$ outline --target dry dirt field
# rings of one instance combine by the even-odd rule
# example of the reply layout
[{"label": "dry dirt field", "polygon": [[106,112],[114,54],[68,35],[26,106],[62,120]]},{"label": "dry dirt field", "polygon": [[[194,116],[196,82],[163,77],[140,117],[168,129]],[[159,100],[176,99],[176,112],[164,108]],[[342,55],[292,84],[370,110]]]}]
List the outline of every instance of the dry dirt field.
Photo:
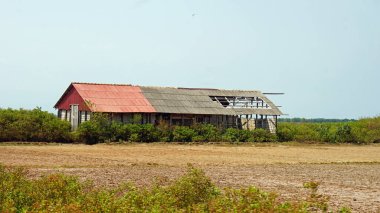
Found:
[{"label": "dry dirt field", "polygon": [[4,144],[0,145],[0,163],[9,166],[22,166],[28,169],[31,178],[37,177],[43,174],[57,172],[76,175],[83,179],[92,179],[98,186],[114,186],[126,181],[132,181],[139,185],[149,185],[157,177],[173,179],[185,173],[188,162],[204,170],[220,188],[227,186],[236,187],[254,185],[266,190],[278,192],[283,198],[291,198],[297,196],[304,196],[307,192],[301,185],[307,181],[320,181],[320,192],[331,197],[331,206],[350,206],[354,212],[380,212],[380,145],[357,146],[353,145],[296,145],[292,144],[244,145],[235,146],[231,145],[188,145],[155,143],[153,144],[104,145],[89,146],[85,145],[22,145]]}]

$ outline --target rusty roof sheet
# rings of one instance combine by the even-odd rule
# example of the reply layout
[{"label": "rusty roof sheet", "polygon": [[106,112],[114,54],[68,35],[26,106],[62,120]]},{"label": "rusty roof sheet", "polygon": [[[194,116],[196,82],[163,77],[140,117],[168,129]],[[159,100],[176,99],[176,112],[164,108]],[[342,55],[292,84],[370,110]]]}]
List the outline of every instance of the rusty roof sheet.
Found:
[{"label": "rusty roof sheet", "polygon": [[156,112],[154,108],[142,93],[141,89],[137,86],[125,85],[97,84],[79,83],[72,83],[73,87],[77,90],[81,97],[87,102],[90,109],[95,112],[113,112],[117,113],[128,112]]}]

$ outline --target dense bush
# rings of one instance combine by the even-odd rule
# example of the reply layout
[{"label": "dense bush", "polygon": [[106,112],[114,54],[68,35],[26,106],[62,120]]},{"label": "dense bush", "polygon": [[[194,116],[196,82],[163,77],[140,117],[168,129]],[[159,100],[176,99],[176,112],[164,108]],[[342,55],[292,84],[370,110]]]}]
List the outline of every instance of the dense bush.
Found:
[{"label": "dense bush", "polygon": [[0,109],[0,141],[24,141],[63,142],[67,142],[71,140],[70,125],[67,121],[63,121],[59,119],[53,114],[43,111],[39,108],[31,110],[26,110],[22,109],[18,110],[10,109]]},{"label": "dense bush", "polygon": [[[279,198],[276,194],[263,191],[252,186],[247,188],[235,189],[227,188],[222,190],[215,186],[203,171],[190,166],[186,174],[173,182],[157,183],[150,187],[140,189],[132,184],[122,184],[118,187],[113,189],[95,187],[91,182],[80,182],[77,177],[55,174],[47,175],[37,179],[26,179],[27,174],[23,169],[7,168],[0,165],[0,212],[306,212],[310,211],[317,212],[326,212],[329,208],[327,203],[328,197],[317,194],[318,183],[312,182],[305,183],[305,188],[310,188],[312,193],[304,198],[294,198],[288,201]],[[348,208],[344,208],[345,212],[349,212]]]},{"label": "dense bush", "polygon": [[193,128],[197,135],[193,138],[193,141],[198,142],[203,142],[220,141],[221,139],[221,133],[218,129],[218,128],[213,125],[209,124],[195,124],[195,125],[191,127]]},{"label": "dense bush", "polygon": [[88,144],[94,144],[103,142],[109,138],[113,138],[120,137],[120,134],[123,134],[122,130],[118,129],[122,127],[122,125],[113,124],[110,120],[106,114],[98,113],[94,113],[92,116],[91,121],[81,123],[79,126],[77,130],[77,139],[84,142]]},{"label": "dense bush", "polygon": [[251,131],[251,135],[249,141],[254,142],[273,142],[277,141],[277,135],[275,134],[273,134],[268,131],[264,129],[255,129]]},{"label": "dense bush", "polygon": [[170,142],[216,142],[220,141],[231,142],[263,142],[286,141],[313,142],[342,143],[371,143],[376,141],[380,141],[380,118],[361,119],[357,121],[338,123],[339,122],[329,123],[289,123],[285,122],[279,123],[278,127],[277,134],[272,134],[265,129],[244,130],[233,128],[228,128],[224,130],[220,130],[216,127],[210,124],[197,124],[189,127],[185,126],[177,126],[171,127],[165,123],[161,123],[156,126],[149,124],[123,124],[119,122],[111,121],[105,114],[95,113],[90,121],[82,123],[77,131],[78,139],[89,144],[100,143],[108,141],[113,142],[123,141],[140,142],[153,142],[157,141]]},{"label": "dense bush", "polygon": [[91,120],[83,123],[79,127],[76,134],[78,140],[90,144],[109,142],[129,141],[130,142],[155,142],[159,141],[164,142],[216,142],[222,141],[233,142],[265,142],[276,141],[276,135],[270,133],[266,130],[262,129],[257,129],[252,131],[246,130],[241,130],[234,128],[229,128],[225,130],[219,129],[215,126],[210,124],[196,124],[192,126],[174,126],[170,127],[167,123],[163,122],[155,126],[151,124],[124,124],[120,122],[111,121],[106,114],[98,113],[94,113]]},{"label": "dense bush", "polygon": [[196,133],[192,128],[185,126],[175,126],[173,132],[173,140],[177,142],[191,142],[196,135]]},{"label": "dense bush", "polygon": [[226,129],[223,135],[223,140],[229,142],[273,142],[277,141],[277,137],[276,134],[272,134],[267,130],[263,129],[245,130],[241,130],[234,128],[229,128],[227,129]]},{"label": "dense bush", "polygon": [[234,128],[229,128],[227,129],[226,129],[223,135],[223,140],[229,142],[246,142],[249,140],[251,131],[245,130],[241,130]]},{"label": "dense bush", "polygon": [[365,143],[380,142],[380,115],[379,117],[371,118],[360,119],[360,120],[351,124],[351,134],[354,135],[356,142],[361,143]]},{"label": "dense bush", "polygon": [[235,128],[230,128],[226,129],[222,137],[223,137],[223,140],[229,142],[239,142],[240,136],[240,130]]},{"label": "dense bush", "polygon": [[307,141],[326,142],[333,143],[372,143],[380,140],[380,117],[371,118],[361,119],[357,121],[338,123],[289,123],[285,122],[279,124],[277,135],[280,141],[298,141],[302,142]]},{"label": "dense bush", "polygon": [[0,141],[27,141],[60,142],[80,141],[89,144],[108,142],[130,141],[131,142],[154,142],[158,141],[167,142],[217,142],[221,141],[230,142],[262,142],[285,141],[341,143],[367,143],[380,142],[380,117],[361,119],[357,121],[324,123],[313,123],[309,122],[303,123],[279,122],[278,127],[277,134],[272,134],[263,129],[247,130],[242,130],[234,128],[220,129],[210,124],[196,124],[190,127],[182,126],[173,127],[164,122],[157,125],[147,124],[141,124],[141,116],[134,116],[132,124],[125,124],[111,120],[107,114],[97,113],[93,114],[91,120],[80,124],[78,129],[75,133],[70,132],[71,127],[69,122],[61,120],[54,115],[37,108],[32,110],[26,110],[0,109]]},{"label": "dense bush", "polygon": [[92,119],[79,125],[77,132],[77,139],[88,144],[102,143],[107,141],[114,142],[122,141],[141,142],[148,142],[159,141],[160,137],[160,131],[151,124],[124,124],[120,122],[112,121],[109,119],[107,114],[99,113],[94,113]]}]

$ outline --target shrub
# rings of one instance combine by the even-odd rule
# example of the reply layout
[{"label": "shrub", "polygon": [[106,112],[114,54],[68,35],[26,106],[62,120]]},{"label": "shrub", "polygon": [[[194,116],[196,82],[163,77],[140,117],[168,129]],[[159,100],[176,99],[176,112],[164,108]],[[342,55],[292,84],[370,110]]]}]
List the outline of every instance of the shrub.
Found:
[{"label": "shrub", "polygon": [[355,140],[355,139],[351,132],[351,126],[350,126],[347,124],[343,124],[337,128],[336,135],[336,141],[339,142],[349,142],[347,143],[354,142]]},{"label": "shrub", "polygon": [[87,144],[93,144],[105,142],[107,140],[111,141],[111,140],[116,138],[116,133],[118,137],[119,136],[119,132],[121,127],[110,120],[107,114],[101,113],[93,113],[91,120],[89,121],[84,122],[80,124],[77,130],[78,139],[83,142]]},{"label": "shrub", "polygon": [[224,141],[231,142],[239,142],[240,134],[240,130],[235,128],[229,128],[225,130],[225,132],[222,137]]},{"label": "shrub", "polygon": [[304,123],[306,124],[296,125],[296,129],[295,129],[297,134],[295,134],[294,140],[302,142],[309,141],[320,141],[319,137],[318,136],[318,132],[316,131],[315,124],[314,124]]},{"label": "shrub", "polygon": [[188,169],[187,174],[181,177],[177,180],[168,188],[168,192],[169,196],[174,198],[176,207],[180,209],[183,208],[187,208],[195,204],[203,203],[207,203],[212,199],[219,195],[219,191],[214,185],[211,181],[211,179],[207,177],[203,171],[195,168],[190,165]]},{"label": "shrub", "polygon": [[26,173],[24,169],[18,168],[6,168],[0,164],[0,212],[16,212],[16,211],[20,212],[25,209],[25,206],[31,206],[33,203],[33,201],[29,195],[33,192],[30,182],[26,178]]},{"label": "shrub", "polygon": [[197,135],[198,136],[194,137],[194,141],[199,142],[205,142],[218,141],[221,139],[219,130],[213,125],[211,124],[195,124],[195,125],[191,127],[193,128]]},{"label": "shrub", "polygon": [[252,130],[251,136],[252,137],[248,139],[253,142],[272,142],[277,141],[277,137],[276,135],[271,133],[267,130],[258,128],[259,129],[256,129]]},{"label": "shrub", "polygon": [[372,143],[380,140],[380,117],[377,117],[373,118],[367,118],[361,119],[355,122],[351,122],[350,124],[351,128],[351,132],[355,138],[355,142],[360,143]]},{"label": "shrub", "polygon": [[338,142],[337,130],[341,123],[279,123],[277,133],[278,139],[281,141],[293,141],[291,140],[302,142],[308,141],[321,142]]},{"label": "shrub", "polygon": [[277,201],[277,195],[273,193],[268,193],[258,189],[255,187],[251,186],[247,188],[236,189],[226,188],[225,191],[225,196],[224,196],[214,201],[217,201],[211,205],[210,212],[291,212],[295,210],[295,206],[288,205],[284,205]]},{"label": "shrub", "polygon": [[102,132],[103,132],[100,127],[96,122],[84,122],[78,127],[77,131],[77,135],[79,140],[85,143],[90,145],[95,144],[100,142],[104,142],[104,138]]},{"label": "shrub", "polygon": [[120,125],[124,126],[123,132],[124,130],[125,139],[131,142],[152,142],[159,141],[160,137],[160,133],[158,129],[153,126],[155,125],[149,124],[122,124]]},{"label": "shrub", "polygon": [[376,141],[380,140],[380,117],[376,117],[370,118],[361,119],[357,121],[353,121],[341,123],[337,122],[331,123],[279,123],[277,133],[278,139],[281,141],[314,141],[336,143],[372,143]]},{"label": "shrub", "polygon": [[141,142],[156,142],[160,140],[160,133],[158,129],[153,126],[155,125],[151,124],[144,124],[146,125],[142,125],[141,132],[140,131],[141,138]]},{"label": "shrub", "polygon": [[173,132],[173,141],[180,142],[191,142],[193,138],[194,137],[196,136],[196,132],[192,129],[190,127],[184,126],[175,126]]},{"label": "shrub", "polygon": [[159,133],[159,141],[164,142],[169,142],[173,140],[173,130],[169,125],[168,123],[164,121],[160,121],[158,125],[156,127]]},{"label": "shrub", "polygon": [[280,142],[281,141],[293,141],[295,137],[295,132],[293,130],[292,126],[288,123],[280,123],[278,126],[277,132],[277,136]]},{"label": "shrub", "polygon": [[141,124],[124,124],[124,131],[125,139],[132,142],[140,142],[141,140],[140,134],[141,130]]},{"label": "shrub", "polygon": [[0,141],[29,141],[60,142],[70,142],[71,138],[70,129],[71,129],[70,125],[67,121],[63,121],[58,118],[54,115],[50,113],[41,110],[41,108],[36,108],[32,110],[26,110],[22,109],[18,110],[10,109],[0,109]]},{"label": "shrub", "polygon": [[334,124],[327,123],[323,123],[321,124],[316,124],[316,126],[315,128],[318,134],[319,141],[324,142],[336,142],[336,125]]},{"label": "shrub", "polygon": [[127,131],[127,126],[120,122],[117,122],[113,121],[110,126],[110,131],[109,140],[112,141],[124,141],[128,140],[129,136],[128,132]]},{"label": "shrub", "polygon": [[[242,129],[242,130],[234,128],[230,128],[226,129],[222,137],[224,141],[231,142],[244,142],[255,141],[254,135],[253,135],[255,130],[246,130]],[[262,130],[257,130],[256,128],[256,137],[259,132],[262,132]],[[267,134],[266,131],[265,134]],[[272,137],[274,136],[269,136]]]},{"label": "shrub", "polygon": [[239,136],[238,138],[239,142],[248,142],[252,137],[252,132],[253,131],[249,130],[241,129],[243,130],[239,130]]}]

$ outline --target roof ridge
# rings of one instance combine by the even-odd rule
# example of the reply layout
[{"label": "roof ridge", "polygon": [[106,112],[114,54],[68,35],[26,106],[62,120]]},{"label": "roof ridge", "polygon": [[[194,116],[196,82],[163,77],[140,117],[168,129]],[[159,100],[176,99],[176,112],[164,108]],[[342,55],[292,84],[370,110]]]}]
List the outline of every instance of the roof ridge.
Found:
[{"label": "roof ridge", "polygon": [[99,83],[83,82],[71,82],[71,84],[78,84],[93,85],[104,85],[119,86],[138,86],[140,85],[125,84],[119,84],[103,83]]},{"label": "roof ridge", "polygon": [[101,85],[120,86],[133,86],[137,87],[154,88],[168,88],[172,89],[191,90],[202,90],[221,91],[228,91],[247,92],[260,92],[262,91],[256,90],[250,90],[232,89],[228,89],[210,88],[205,88],[187,87],[179,87],[161,86],[147,86],[128,84],[118,84],[104,83],[100,83],[82,82],[73,82],[70,84],[75,84],[94,85]]},{"label": "roof ridge", "polygon": [[220,91],[230,91],[247,92],[262,92],[258,90],[242,90],[230,89],[226,89],[210,88],[195,88],[179,87],[174,87],[158,86],[145,86],[135,85],[138,86],[148,88],[169,88],[173,89],[188,90],[203,90]]}]

